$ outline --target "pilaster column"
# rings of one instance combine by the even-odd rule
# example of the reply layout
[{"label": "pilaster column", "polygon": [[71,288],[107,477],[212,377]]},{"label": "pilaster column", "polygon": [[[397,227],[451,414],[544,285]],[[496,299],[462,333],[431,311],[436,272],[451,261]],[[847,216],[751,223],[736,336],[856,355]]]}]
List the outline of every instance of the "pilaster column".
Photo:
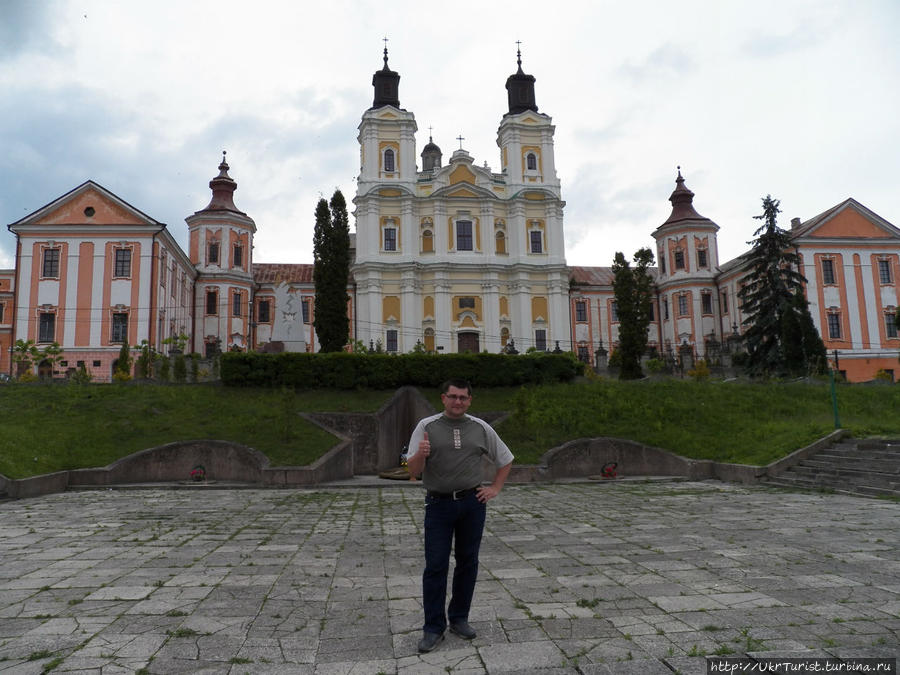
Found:
[{"label": "pilaster column", "polygon": [[524,275],[510,285],[513,296],[512,301],[514,307],[512,321],[514,337],[521,353],[529,347],[534,345],[534,338],[532,327],[531,290],[526,272]]},{"label": "pilaster column", "polygon": [[456,351],[455,335],[451,334],[451,286],[445,278],[435,278],[434,293],[435,315],[435,347],[443,346],[443,353],[451,353]]},{"label": "pilaster column", "polygon": [[556,273],[548,284],[549,288],[548,308],[549,318],[548,343],[551,349],[555,347],[555,343],[550,343],[550,339],[560,341],[560,347],[565,350],[575,350],[571,334],[570,307],[567,284],[563,273]]},{"label": "pilaster column", "polygon": [[423,336],[421,311],[422,303],[418,301],[418,287],[415,270],[410,269],[402,271],[401,278],[401,326],[398,349],[401,353],[410,351],[418,340],[424,340]]},{"label": "pilaster column", "polygon": [[514,201],[509,208],[509,216],[507,222],[507,232],[508,252],[510,256],[518,260],[525,258],[527,253],[525,206],[522,201]]},{"label": "pilaster column", "polygon": [[482,306],[483,310],[482,323],[484,331],[484,343],[481,348],[493,353],[500,352],[501,343],[500,338],[500,329],[499,285],[494,274],[489,274],[482,284]]},{"label": "pilaster column", "polygon": [[404,199],[401,206],[400,228],[402,233],[401,250],[403,257],[407,260],[416,258],[419,253],[419,228],[413,216],[413,204],[411,199]]}]

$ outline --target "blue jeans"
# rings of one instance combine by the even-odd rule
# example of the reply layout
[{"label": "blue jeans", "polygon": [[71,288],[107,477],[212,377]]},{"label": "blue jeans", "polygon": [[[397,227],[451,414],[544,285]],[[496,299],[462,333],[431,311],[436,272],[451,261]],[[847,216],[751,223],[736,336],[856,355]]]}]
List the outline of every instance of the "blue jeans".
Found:
[{"label": "blue jeans", "polygon": [[[426,497],[426,508],[424,525],[425,535],[425,569],[423,576],[424,632],[442,634],[447,626],[447,622],[467,621],[477,578],[479,549],[485,522],[486,506],[472,493],[459,500]],[[451,546],[455,537],[455,563],[450,604],[445,615],[445,606]]]}]

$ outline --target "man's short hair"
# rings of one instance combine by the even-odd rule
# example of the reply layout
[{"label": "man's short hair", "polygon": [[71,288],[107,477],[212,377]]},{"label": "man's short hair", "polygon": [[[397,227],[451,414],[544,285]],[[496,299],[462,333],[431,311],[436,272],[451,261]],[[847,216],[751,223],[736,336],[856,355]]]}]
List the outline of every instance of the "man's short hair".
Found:
[{"label": "man's short hair", "polygon": [[441,385],[440,392],[442,395],[447,394],[451,386],[458,389],[466,389],[469,396],[472,396],[472,388],[468,381],[460,378],[450,378]]}]

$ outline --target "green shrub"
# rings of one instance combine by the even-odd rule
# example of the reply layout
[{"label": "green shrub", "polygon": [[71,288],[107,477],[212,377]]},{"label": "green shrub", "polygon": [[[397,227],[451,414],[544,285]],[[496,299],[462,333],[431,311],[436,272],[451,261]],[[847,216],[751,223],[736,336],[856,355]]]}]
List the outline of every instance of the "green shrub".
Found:
[{"label": "green shrub", "polygon": [[170,378],[170,361],[168,357],[162,356],[159,361],[158,378],[163,382],[168,382]]},{"label": "green shrub", "polygon": [[189,355],[191,362],[191,371],[190,369],[192,383],[197,383],[199,378],[199,366],[200,354],[195,352]]},{"label": "green shrub", "polygon": [[550,354],[541,352],[525,355],[487,354],[460,354],[438,355],[418,353],[392,355],[378,352],[365,354],[344,352],[311,354],[303,353],[264,354],[252,352],[222,354],[221,377],[224,384],[232,386],[254,386],[353,389],[364,388],[391,389],[406,385],[436,388],[445,380],[455,377],[467,379],[476,387],[511,386],[568,381],[583,373],[584,365],[571,354]]},{"label": "green shrub", "polygon": [[708,379],[710,375],[710,370],[705,359],[699,359],[696,363],[693,369],[689,370],[687,374],[696,381],[699,381]]},{"label": "green shrub", "polygon": [[179,383],[185,383],[187,376],[187,366],[184,354],[180,353],[175,355],[173,371],[175,381]]}]

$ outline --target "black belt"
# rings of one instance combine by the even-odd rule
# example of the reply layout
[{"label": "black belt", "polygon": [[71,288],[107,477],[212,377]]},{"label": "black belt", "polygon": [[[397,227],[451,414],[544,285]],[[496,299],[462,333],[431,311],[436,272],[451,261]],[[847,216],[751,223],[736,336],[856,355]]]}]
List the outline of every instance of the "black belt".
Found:
[{"label": "black belt", "polygon": [[475,493],[478,488],[474,487],[472,488],[464,489],[446,493],[431,491],[427,491],[427,496],[430,497],[440,499],[446,499],[459,500],[471,494]]}]

